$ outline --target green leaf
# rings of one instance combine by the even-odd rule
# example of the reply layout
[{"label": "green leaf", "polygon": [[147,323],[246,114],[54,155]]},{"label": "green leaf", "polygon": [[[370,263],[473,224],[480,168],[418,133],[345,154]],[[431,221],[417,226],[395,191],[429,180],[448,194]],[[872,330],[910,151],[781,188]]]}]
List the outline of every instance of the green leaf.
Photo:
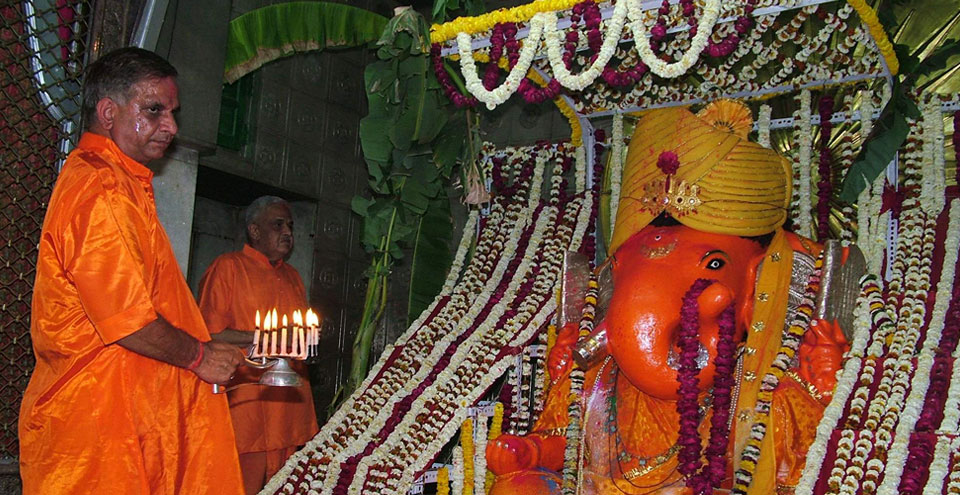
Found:
[{"label": "green leaf", "polygon": [[881,174],[893,158],[906,138],[909,130],[905,115],[899,109],[892,109],[887,118],[882,115],[869,139],[864,144],[861,153],[857,160],[852,164],[843,181],[840,199],[849,203],[856,203],[859,194]]},{"label": "green leaf", "polygon": [[453,220],[450,213],[449,200],[445,193],[431,201],[426,212],[420,219],[413,244],[411,268],[410,290],[408,300],[408,322],[411,322],[425,310],[441,290],[452,261],[452,255],[450,247],[453,230]]},{"label": "green leaf", "polygon": [[427,190],[418,181],[408,181],[405,185],[401,193],[401,200],[406,207],[418,215],[422,215],[426,210],[430,199],[427,194]]},{"label": "green leaf", "polygon": [[918,64],[914,72],[917,76],[928,75],[932,73],[946,68],[948,59],[955,55],[960,54],[960,42],[956,39],[950,39],[943,42],[941,46],[935,50]]},{"label": "green leaf", "polygon": [[385,94],[392,89],[392,85],[397,78],[397,74],[395,64],[391,61],[387,61],[377,60],[367,65],[364,71],[364,75],[365,89],[368,94]]},{"label": "green leaf", "polygon": [[449,177],[467,143],[467,131],[465,118],[462,112],[458,112],[447,121],[444,127],[439,133],[433,145],[433,160],[440,172],[445,177]]},{"label": "green leaf", "polygon": [[351,208],[353,212],[361,216],[365,217],[367,216],[370,205],[374,203],[374,200],[357,195],[352,198],[351,203]]},{"label": "green leaf", "polygon": [[382,59],[397,57],[404,53],[414,55],[428,53],[430,49],[429,40],[430,40],[429,27],[423,17],[413,8],[405,8],[388,21],[377,43],[380,48],[377,55]]},{"label": "green leaf", "polygon": [[369,115],[360,120],[359,131],[363,153],[366,159],[381,162],[386,162],[390,160],[393,148],[389,135],[392,124],[392,119]]},{"label": "green leaf", "polygon": [[411,142],[424,143],[432,141],[442,129],[448,118],[437,91],[427,91],[426,86],[426,79],[424,75],[410,77],[406,81],[406,92],[393,127],[390,131],[390,140],[397,148],[406,149],[410,147]]}]

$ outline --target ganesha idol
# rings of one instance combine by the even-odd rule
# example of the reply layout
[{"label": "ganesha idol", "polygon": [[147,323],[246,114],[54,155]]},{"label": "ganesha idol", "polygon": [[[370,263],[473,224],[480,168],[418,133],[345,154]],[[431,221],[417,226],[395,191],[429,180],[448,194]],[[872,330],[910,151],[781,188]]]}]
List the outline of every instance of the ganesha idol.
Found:
[{"label": "ganesha idol", "polygon": [[[783,229],[791,196],[791,170],[785,159],[746,138],[753,125],[749,109],[735,101],[721,100],[694,114],[684,107],[653,110],[640,117],[630,143],[622,175],[622,191],[609,252],[614,254],[599,267],[612,273],[612,296],[600,303],[606,310],[590,334],[581,336],[577,323],[564,325],[546,361],[551,380],[546,403],[530,435],[502,435],[487,446],[487,462],[496,477],[491,489],[493,495],[576,493],[585,494],[792,493],[825,406],[829,401],[847,344],[841,322],[817,314],[816,301],[824,302],[825,277],[834,267],[846,265],[848,252],[831,244],[830,266],[823,266],[824,247]],[[571,395],[571,369],[582,368],[582,390]],[[576,478],[563,478],[567,440],[577,447],[566,458],[567,469],[576,469]],[[569,432],[571,400],[576,407],[575,432]]]}]

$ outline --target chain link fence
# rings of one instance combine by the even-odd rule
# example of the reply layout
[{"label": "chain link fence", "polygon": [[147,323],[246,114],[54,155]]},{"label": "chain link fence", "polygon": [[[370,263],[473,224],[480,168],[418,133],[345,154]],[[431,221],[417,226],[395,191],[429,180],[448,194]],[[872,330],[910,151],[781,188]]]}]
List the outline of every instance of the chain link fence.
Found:
[{"label": "chain link fence", "polygon": [[36,0],[19,2],[5,1],[0,7],[0,186],[0,338],[0,463],[14,464],[18,455],[17,422],[21,399],[34,363],[30,340],[30,308],[40,232],[48,201],[60,165],[79,137],[80,81],[91,0]]}]

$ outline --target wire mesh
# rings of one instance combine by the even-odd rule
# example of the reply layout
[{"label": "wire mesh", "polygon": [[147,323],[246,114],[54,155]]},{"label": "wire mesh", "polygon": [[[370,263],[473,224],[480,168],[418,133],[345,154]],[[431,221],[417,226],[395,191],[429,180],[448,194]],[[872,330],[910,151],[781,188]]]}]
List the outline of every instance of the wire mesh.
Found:
[{"label": "wire mesh", "polygon": [[85,48],[89,0],[36,0],[20,2],[6,2],[0,8],[0,154],[0,230],[3,239],[0,245],[0,459],[14,459],[18,455],[17,422],[21,398],[34,363],[29,335],[31,302],[40,232],[48,200],[60,165],[77,139],[80,107],[80,72]]}]

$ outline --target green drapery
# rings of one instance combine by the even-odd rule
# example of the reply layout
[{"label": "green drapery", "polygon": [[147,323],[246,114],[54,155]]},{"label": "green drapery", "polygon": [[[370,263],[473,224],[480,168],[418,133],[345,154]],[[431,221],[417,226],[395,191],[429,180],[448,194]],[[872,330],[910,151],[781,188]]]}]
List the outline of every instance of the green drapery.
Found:
[{"label": "green drapery", "polygon": [[240,16],[230,22],[228,38],[224,79],[228,84],[234,82],[244,75],[275,59],[296,53],[335,47],[344,48],[358,46],[376,41],[380,36],[388,19],[378,14],[351,6],[326,2],[290,2],[257,9]]}]

